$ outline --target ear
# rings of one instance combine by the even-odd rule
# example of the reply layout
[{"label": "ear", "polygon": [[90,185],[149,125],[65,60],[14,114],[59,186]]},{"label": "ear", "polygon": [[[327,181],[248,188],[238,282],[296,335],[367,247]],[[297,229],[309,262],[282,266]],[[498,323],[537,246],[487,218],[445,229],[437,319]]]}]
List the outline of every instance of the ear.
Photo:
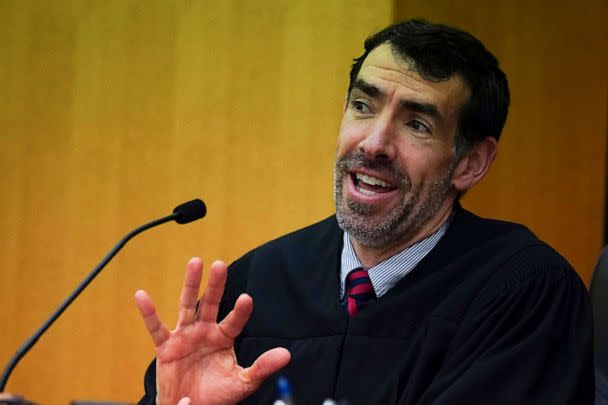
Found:
[{"label": "ear", "polygon": [[497,149],[497,142],[495,138],[491,137],[487,137],[477,144],[458,162],[452,178],[452,184],[457,191],[462,192],[467,191],[480,181],[486,174],[495,158]]}]

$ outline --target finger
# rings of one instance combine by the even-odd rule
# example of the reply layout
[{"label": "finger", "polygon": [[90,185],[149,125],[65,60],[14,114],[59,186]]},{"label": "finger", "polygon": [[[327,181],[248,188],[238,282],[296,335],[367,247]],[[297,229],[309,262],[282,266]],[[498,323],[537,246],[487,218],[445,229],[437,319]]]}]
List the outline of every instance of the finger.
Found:
[{"label": "finger", "polygon": [[151,299],[146,292],[142,290],[138,290],[135,294],[135,300],[150,335],[156,347],[161,345],[169,338],[171,333],[167,327],[162,323],[158,315]]},{"label": "finger", "polygon": [[191,402],[190,398],[186,397],[182,397],[177,404],[178,405],[190,405],[191,403]]},{"label": "finger", "polygon": [[253,307],[253,300],[248,294],[241,294],[236,301],[233,310],[222,320],[218,326],[224,334],[233,339],[241,333],[251,314]]},{"label": "finger", "polygon": [[186,325],[191,323],[195,320],[197,303],[202,276],[202,261],[198,258],[193,258],[188,262],[184,280],[183,288],[180,297],[178,320],[178,326]]},{"label": "finger", "polygon": [[260,355],[250,367],[244,370],[245,376],[245,380],[249,382],[249,390],[254,391],[267,378],[271,375],[277,372],[286,366],[291,359],[291,354],[286,348],[274,348]]},{"label": "finger", "polygon": [[21,402],[16,402],[20,400],[23,400],[23,398],[20,398],[20,397],[10,393],[4,392],[0,392],[0,400],[7,401],[16,401],[13,403],[19,403]]},{"label": "finger", "polygon": [[205,322],[216,322],[220,303],[224,290],[227,277],[227,266],[221,261],[215,261],[211,266],[207,285],[200,304],[198,315],[198,319]]}]

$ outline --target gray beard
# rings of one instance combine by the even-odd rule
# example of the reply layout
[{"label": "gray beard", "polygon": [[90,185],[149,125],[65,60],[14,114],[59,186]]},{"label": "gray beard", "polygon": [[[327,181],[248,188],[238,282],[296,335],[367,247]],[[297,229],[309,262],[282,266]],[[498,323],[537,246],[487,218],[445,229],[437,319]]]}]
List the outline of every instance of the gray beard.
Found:
[{"label": "gray beard", "polygon": [[[355,153],[344,157],[336,162],[334,176],[335,176],[334,193],[338,226],[362,245],[371,248],[387,248],[413,237],[427,221],[436,214],[451,188],[452,175],[456,165],[456,159],[451,162],[445,174],[438,180],[424,187],[414,188],[408,176],[402,173],[389,162],[383,162],[371,161],[361,154]],[[344,202],[343,193],[343,188],[350,170],[355,167],[365,167],[380,171],[392,179],[394,184],[399,184],[399,201],[387,215],[381,218],[373,218],[377,211],[376,207],[348,199]]]}]

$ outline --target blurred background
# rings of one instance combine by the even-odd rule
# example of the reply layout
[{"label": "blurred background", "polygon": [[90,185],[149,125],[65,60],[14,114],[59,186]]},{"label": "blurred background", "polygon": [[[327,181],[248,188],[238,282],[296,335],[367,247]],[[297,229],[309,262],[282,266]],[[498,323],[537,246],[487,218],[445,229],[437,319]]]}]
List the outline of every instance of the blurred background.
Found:
[{"label": "blurred background", "polygon": [[62,317],[16,369],[6,389],[45,404],[65,404],[74,399],[135,401],[141,396],[143,373],[155,352],[131,297],[141,287],[153,296],[163,319],[173,326],[184,266],[190,256],[201,256],[206,263],[218,258],[231,262],[256,245],[333,214],[333,158],[350,63],[362,53],[363,38],[390,23],[415,16],[460,27],[476,35],[498,57],[511,83],[512,105],[495,164],[484,181],[464,198],[463,205],[479,214],[524,223],[568,258],[587,284],[604,239],[608,105],[608,1],[602,0],[564,1],[522,0],[402,0],[242,0],[238,1],[152,0],[0,0],[0,320],[0,362],[3,366],[24,339],[30,335],[123,234],[139,224],[170,213],[176,204],[199,196],[207,202],[208,217],[190,225],[167,224],[132,241]]}]

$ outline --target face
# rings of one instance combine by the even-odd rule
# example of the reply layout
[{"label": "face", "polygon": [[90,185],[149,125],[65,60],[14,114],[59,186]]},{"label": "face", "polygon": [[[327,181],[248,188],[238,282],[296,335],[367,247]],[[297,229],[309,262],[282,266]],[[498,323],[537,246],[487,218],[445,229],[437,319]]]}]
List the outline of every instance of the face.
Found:
[{"label": "face", "polygon": [[453,158],[454,140],[458,126],[458,114],[470,95],[468,89],[461,77],[453,76],[448,80],[436,82],[426,80],[410,68],[408,62],[394,56],[390,45],[384,44],[373,50],[365,59],[346,105],[340,130],[335,171],[335,194],[338,223],[361,245],[373,248],[387,248],[416,238],[433,224],[433,220],[448,213],[458,192],[453,188],[453,175],[456,163]]}]

